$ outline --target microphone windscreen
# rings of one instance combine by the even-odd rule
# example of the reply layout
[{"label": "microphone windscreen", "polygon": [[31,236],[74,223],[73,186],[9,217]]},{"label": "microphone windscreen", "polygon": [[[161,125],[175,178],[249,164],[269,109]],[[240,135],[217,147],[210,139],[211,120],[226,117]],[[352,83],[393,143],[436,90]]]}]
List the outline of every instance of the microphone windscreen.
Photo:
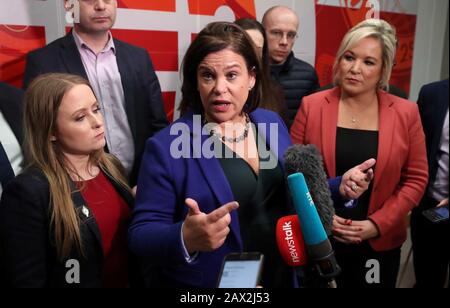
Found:
[{"label": "microphone windscreen", "polygon": [[300,145],[296,144],[288,148],[284,155],[285,163],[285,168],[287,176],[299,172],[303,174],[312,198],[316,206],[318,213],[327,235],[330,235],[332,230],[333,217],[335,213],[333,202],[331,198],[331,193],[328,185],[327,176],[324,170],[322,157],[317,148],[313,145]]}]

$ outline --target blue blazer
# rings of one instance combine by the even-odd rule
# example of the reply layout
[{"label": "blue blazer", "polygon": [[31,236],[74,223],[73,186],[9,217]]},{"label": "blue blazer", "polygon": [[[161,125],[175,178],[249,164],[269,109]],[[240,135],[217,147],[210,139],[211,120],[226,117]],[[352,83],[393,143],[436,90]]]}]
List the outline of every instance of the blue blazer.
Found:
[{"label": "blue blazer", "polygon": [[[182,127],[189,138],[182,140],[190,147],[189,154],[200,154],[194,145],[201,146],[210,136],[201,134],[193,121],[193,114],[189,113],[147,141],[138,181],[137,198],[129,234],[129,244],[132,251],[141,256],[149,257],[155,268],[152,279],[156,286],[183,287],[215,287],[224,257],[231,252],[239,252],[243,249],[237,212],[231,212],[231,231],[222,247],[212,252],[201,252],[191,264],[187,263],[183,251],[181,239],[181,228],[188,211],[185,201],[188,197],[196,200],[202,212],[208,213],[229,202],[234,201],[234,197],[228,181],[217,158],[173,158],[170,151],[179,139],[179,133],[170,134],[171,129]],[[284,165],[283,153],[291,144],[289,133],[284,123],[276,113],[262,109],[258,109],[250,114],[251,121],[256,125],[262,123],[266,124],[266,130],[260,128],[259,133],[266,141],[267,146],[276,154],[282,169]],[[273,131],[269,131],[270,123],[276,124],[278,128],[277,139]]]},{"label": "blue blazer", "polygon": [[433,184],[435,180],[438,167],[437,154],[440,144],[444,122],[449,106],[449,80],[447,80],[436,82],[423,86],[419,94],[418,105],[424,131],[426,138],[426,144],[429,172],[429,179],[428,184]]}]

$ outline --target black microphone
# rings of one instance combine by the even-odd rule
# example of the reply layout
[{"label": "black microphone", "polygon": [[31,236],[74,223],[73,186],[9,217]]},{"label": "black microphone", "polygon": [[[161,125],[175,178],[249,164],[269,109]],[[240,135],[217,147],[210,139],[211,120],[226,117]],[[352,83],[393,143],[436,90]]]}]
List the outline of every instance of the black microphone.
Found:
[{"label": "black microphone", "polygon": [[322,157],[317,148],[313,145],[300,145],[296,144],[288,148],[284,155],[285,163],[285,171],[288,176],[295,173],[303,173],[304,177],[324,228],[328,236],[330,236],[332,232],[333,217],[335,212],[327,180],[327,176],[324,170]]},{"label": "black microphone", "polygon": [[296,212],[299,218],[302,231],[309,256],[314,263],[319,276],[327,280],[329,287],[337,287],[334,279],[340,272],[340,268],[335,259],[334,252],[328,237],[331,233],[334,211],[333,203],[322,161],[321,155],[315,146],[294,145],[289,148],[284,155],[285,161],[285,169],[288,176],[288,182]]}]

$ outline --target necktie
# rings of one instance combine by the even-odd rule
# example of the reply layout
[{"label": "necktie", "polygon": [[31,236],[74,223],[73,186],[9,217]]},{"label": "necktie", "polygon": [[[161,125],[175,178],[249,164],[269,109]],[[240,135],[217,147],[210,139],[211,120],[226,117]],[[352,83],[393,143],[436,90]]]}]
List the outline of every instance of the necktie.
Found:
[{"label": "necktie", "polygon": [[2,187],[5,187],[7,183],[15,177],[14,172],[12,168],[6,153],[3,147],[1,141],[0,143],[0,182],[2,185]]}]

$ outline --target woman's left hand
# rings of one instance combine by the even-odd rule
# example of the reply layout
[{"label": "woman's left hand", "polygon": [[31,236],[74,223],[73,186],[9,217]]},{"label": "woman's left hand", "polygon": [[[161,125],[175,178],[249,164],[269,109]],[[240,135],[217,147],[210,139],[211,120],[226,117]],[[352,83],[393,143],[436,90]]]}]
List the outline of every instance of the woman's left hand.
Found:
[{"label": "woman's left hand", "polygon": [[373,167],[377,161],[372,158],[353,168],[344,173],[342,177],[341,183],[339,189],[340,193],[342,197],[348,200],[352,200],[357,199],[368,189],[369,185],[372,180],[374,176]]},{"label": "woman's left hand", "polygon": [[370,220],[358,221],[353,221],[349,219],[345,219],[335,215],[333,221],[333,232],[335,240],[347,244],[358,244],[365,240],[367,240],[378,236],[378,230],[374,223]]},{"label": "woman's left hand", "polygon": [[353,221],[352,225],[361,229],[360,233],[359,231],[360,236],[363,241],[366,240],[377,237],[379,233],[378,229],[373,221],[369,220],[366,220],[362,221]]}]

